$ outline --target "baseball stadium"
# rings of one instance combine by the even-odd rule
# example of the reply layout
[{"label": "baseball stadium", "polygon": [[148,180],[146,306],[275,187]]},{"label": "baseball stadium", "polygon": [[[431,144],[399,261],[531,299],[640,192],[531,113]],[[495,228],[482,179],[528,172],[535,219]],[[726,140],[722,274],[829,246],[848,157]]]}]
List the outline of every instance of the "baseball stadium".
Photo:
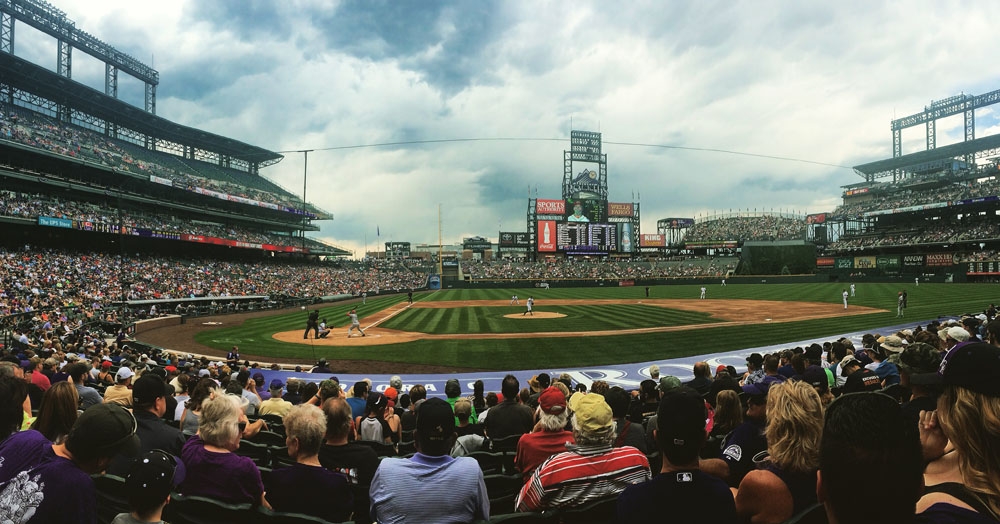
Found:
[{"label": "baseball stadium", "polygon": [[[0,0],[3,27],[0,78],[0,334],[4,371],[27,380],[25,417],[41,420],[59,374],[86,363],[83,379],[102,398],[126,381],[139,410],[139,379],[156,376],[172,385],[186,377],[159,416],[182,430],[195,383],[210,379],[221,389],[280,399],[296,390],[361,398],[391,398],[391,408],[405,412],[414,385],[429,399],[465,397],[495,405],[512,376],[534,409],[558,376],[573,407],[570,393],[621,389],[639,402],[671,376],[693,387],[703,366],[717,383],[733,383],[746,408],[751,376],[771,364],[806,366],[815,347],[814,366],[829,369],[831,386],[839,395],[840,348],[877,365],[887,358],[860,357],[882,348],[932,346],[937,354],[976,340],[1000,345],[995,305],[1000,279],[1000,134],[976,139],[974,111],[1000,103],[1000,91],[952,96],[891,122],[893,156],[853,167],[857,182],[844,186],[835,209],[765,211],[762,202],[746,202],[747,209],[696,217],[642,217],[640,202],[609,201],[609,160],[600,131],[573,130],[564,145],[553,144],[552,156],[563,155],[562,193],[525,199],[524,225],[419,251],[416,242],[393,241],[363,255],[314,237],[335,212],[271,181],[265,169],[284,160],[283,154],[156,116],[157,70],[80,29],[44,0]],[[475,522],[615,522],[615,497],[598,497],[557,510],[525,505],[514,445],[469,451],[483,469],[490,504]],[[174,489],[163,515],[171,522],[373,522],[376,490],[354,478],[354,504],[343,514],[308,514]],[[264,482],[284,465],[295,464],[290,427],[281,417],[246,411],[242,426],[269,423],[271,429],[243,437],[234,455],[251,458]],[[128,467],[113,475],[88,470],[96,487],[85,521],[105,523],[130,510]],[[59,40],[56,71],[14,55],[14,24],[26,24]],[[102,93],[72,79],[73,48],[106,65],[106,88]],[[935,121],[957,115],[965,119],[964,141],[937,147]],[[373,446],[380,458],[413,456],[413,426],[398,440]],[[118,99],[118,76],[124,73],[144,86],[144,108]],[[903,155],[902,131],[919,126],[927,130],[926,149]],[[911,397],[896,378],[873,388],[903,403]],[[651,439],[642,454],[654,476],[664,459]],[[779,521],[815,518],[824,506],[816,502]]]}]

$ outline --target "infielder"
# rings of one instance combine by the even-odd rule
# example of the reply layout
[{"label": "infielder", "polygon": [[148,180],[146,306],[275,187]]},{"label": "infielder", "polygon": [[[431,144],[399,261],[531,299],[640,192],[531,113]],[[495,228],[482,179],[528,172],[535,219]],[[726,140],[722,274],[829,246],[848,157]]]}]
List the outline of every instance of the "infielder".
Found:
[{"label": "infielder", "polygon": [[366,304],[367,294],[367,292],[364,292],[362,293],[363,305]]},{"label": "infielder", "polygon": [[897,313],[896,317],[904,317],[904,298],[903,293],[901,290],[898,294],[897,305]]},{"label": "infielder", "polygon": [[700,290],[700,299],[705,299],[707,290],[706,287],[701,287]]},{"label": "infielder", "polygon": [[517,295],[513,295],[510,304],[513,305],[519,305],[519,300]]},{"label": "infielder", "polygon": [[534,300],[533,302],[533,297],[528,296],[530,297],[529,298],[526,303],[526,311],[521,315],[523,316],[529,314],[533,317],[533,311],[532,311]]},{"label": "infielder", "polygon": [[350,325],[347,337],[351,338],[353,330],[357,329],[363,337],[366,336],[365,332],[361,329],[359,320],[355,309],[352,309],[347,315],[351,320],[351,325]]},{"label": "infielder", "polygon": [[850,286],[850,296],[853,297],[855,296],[855,285],[853,282]]},{"label": "infielder", "polygon": [[842,293],[844,309],[848,309],[848,296],[849,296],[848,292],[845,288]]}]

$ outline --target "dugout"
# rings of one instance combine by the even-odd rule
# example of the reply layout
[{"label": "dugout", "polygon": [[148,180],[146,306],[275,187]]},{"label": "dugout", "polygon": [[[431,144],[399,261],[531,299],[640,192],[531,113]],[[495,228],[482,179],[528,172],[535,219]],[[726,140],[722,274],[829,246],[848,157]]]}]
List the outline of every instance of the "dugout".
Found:
[{"label": "dugout", "polygon": [[816,268],[816,248],[815,244],[799,240],[793,241],[776,241],[770,242],[748,241],[743,244],[741,261],[737,271],[737,275],[797,275],[814,273]]}]

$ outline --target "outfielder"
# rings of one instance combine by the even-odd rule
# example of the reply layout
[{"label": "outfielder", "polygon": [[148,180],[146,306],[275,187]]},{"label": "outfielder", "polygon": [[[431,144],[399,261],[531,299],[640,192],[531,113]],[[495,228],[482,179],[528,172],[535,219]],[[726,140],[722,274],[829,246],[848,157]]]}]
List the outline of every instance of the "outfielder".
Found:
[{"label": "outfielder", "polygon": [[853,283],[851,284],[850,285],[850,296],[853,297],[855,296],[855,289],[856,291],[855,284]]},{"label": "outfielder", "polygon": [[701,287],[700,290],[700,299],[705,299],[706,297],[706,291],[707,291],[706,287]]},{"label": "outfielder", "polygon": [[352,335],[353,330],[357,329],[363,337],[366,336],[365,332],[361,329],[359,320],[355,309],[352,309],[347,315],[351,320],[351,325],[350,325],[347,337],[350,338]]},{"label": "outfielder", "polygon": [[896,317],[904,317],[904,296],[902,291],[898,292],[897,305],[897,313]]}]

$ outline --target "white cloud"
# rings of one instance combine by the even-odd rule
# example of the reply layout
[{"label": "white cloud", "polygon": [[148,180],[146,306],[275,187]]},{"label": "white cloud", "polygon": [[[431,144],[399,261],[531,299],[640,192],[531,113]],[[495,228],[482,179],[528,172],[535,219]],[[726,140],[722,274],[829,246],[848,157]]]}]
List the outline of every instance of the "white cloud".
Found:
[{"label": "white cloud", "polygon": [[[933,99],[998,88],[997,75],[967,64],[991,63],[995,48],[989,23],[1000,15],[1000,4],[983,3],[961,9],[929,1],[903,4],[766,2],[632,3],[615,7],[600,2],[506,3],[488,6],[504,24],[482,26],[483,34],[468,35],[461,9],[445,9],[423,35],[405,19],[386,21],[399,34],[361,35],[355,48],[332,45],[329,25],[349,7],[321,2],[298,2],[294,6],[250,3],[256,8],[274,8],[276,19],[250,20],[260,25],[248,28],[228,19],[199,19],[195,2],[136,3],[125,0],[57,2],[82,29],[142,59],[154,55],[161,74],[159,113],[174,120],[279,151],[427,139],[525,137],[567,139],[562,142],[478,142],[321,151],[310,154],[308,199],[337,215],[317,236],[361,251],[366,233],[372,250],[377,224],[385,241],[437,242],[437,203],[443,204],[445,242],[454,242],[469,234],[495,238],[499,220],[507,230],[524,229],[529,184],[542,197],[560,197],[562,158],[571,128],[603,131],[605,141],[679,145],[799,158],[848,166],[891,156],[890,119],[918,112]],[[842,185],[862,181],[849,169],[713,153],[607,144],[611,200],[625,201],[635,192],[642,194],[643,231],[653,231],[657,219],[739,208],[780,208],[822,213],[836,206]],[[263,173],[298,195],[302,182],[302,155],[290,154]],[[938,124],[938,145],[961,140],[962,128],[949,119]],[[904,151],[924,149],[923,127],[904,132]],[[996,132],[996,117],[984,109],[982,136]],[[465,52],[459,37],[475,37]],[[30,51],[44,57],[45,48],[33,44]],[[211,4],[239,9],[242,4]]]}]

